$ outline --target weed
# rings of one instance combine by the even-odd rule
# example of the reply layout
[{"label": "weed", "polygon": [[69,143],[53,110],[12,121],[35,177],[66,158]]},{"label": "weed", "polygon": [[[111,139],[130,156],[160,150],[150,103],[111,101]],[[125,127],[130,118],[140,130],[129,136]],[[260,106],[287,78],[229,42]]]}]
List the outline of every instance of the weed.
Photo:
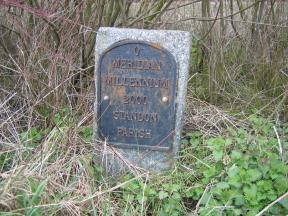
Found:
[{"label": "weed", "polygon": [[[251,120],[254,135],[251,135],[241,128],[236,131],[230,128],[226,137],[222,136],[206,139],[199,143],[195,142],[195,137],[200,138],[198,133],[194,134],[189,134],[185,142],[192,145],[196,143],[199,146],[203,146],[206,151],[201,151],[201,148],[191,150],[195,157],[200,158],[206,158],[205,163],[209,165],[204,166],[202,161],[195,161],[195,172],[199,174],[200,183],[204,185],[209,185],[200,202],[199,214],[204,215],[208,214],[215,215],[223,214],[232,215],[254,215],[271,202],[288,190],[288,175],[287,158],[283,159],[280,153],[279,155],[278,141],[274,131],[272,123],[263,118],[254,116]],[[287,198],[269,210],[271,214],[284,214],[288,211],[287,206],[283,205],[287,200]],[[199,200],[199,194],[193,199]],[[281,136],[286,136],[284,130]],[[193,194],[197,194],[198,188]],[[201,192],[204,191],[203,185]],[[189,154],[189,151],[183,154]]]},{"label": "weed", "polygon": [[42,212],[41,208],[35,207],[41,203],[41,196],[47,184],[47,181],[38,182],[32,179],[30,181],[30,189],[32,193],[32,196],[28,195],[26,191],[22,191],[18,192],[17,198],[18,200],[19,206],[25,209],[24,212],[25,216],[38,216],[43,215],[43,210]]}]

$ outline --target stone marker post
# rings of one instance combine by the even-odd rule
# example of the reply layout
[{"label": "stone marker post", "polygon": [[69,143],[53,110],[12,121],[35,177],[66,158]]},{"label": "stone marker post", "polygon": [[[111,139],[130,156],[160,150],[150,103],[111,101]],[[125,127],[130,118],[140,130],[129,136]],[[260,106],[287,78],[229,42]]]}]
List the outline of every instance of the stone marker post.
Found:
[{"label": "stone marker post", "polygon": [[114,174],[129,168],[138,167],[153,171],[160,171],[170,169],[179,149],[181,124],[183,119],[188,74],[191,43],[191,36],[189,32],[180,31],[150,30],[110,28],[102,27],[97,33],[95,53],[96,59],[95,71],[96,83],[95,122],[95,136],[97,141],[102,140],[104,144],[97,156],[107,171]]}]

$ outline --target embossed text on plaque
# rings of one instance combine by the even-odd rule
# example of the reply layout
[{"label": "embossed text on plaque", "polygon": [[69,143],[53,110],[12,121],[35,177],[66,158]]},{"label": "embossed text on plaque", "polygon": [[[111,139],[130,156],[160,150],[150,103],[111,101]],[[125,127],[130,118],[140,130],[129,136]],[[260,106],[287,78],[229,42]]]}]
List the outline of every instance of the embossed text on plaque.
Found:
[{"label": "embossed text on plaque", "polygon": [[177,79],[176,74],[177,69],[174,57],[165,49],[156,45],[141,41],[136,41],[127,40],[116,43],[109,48],[101,55],[97,75],[99,77],[97,85],[98,110],[97,115],[99,137],[103,139],[107,139],[108,143],[118,147],[143,148],[158,150],[169,150],[173,143],[175,124],[175,111],[176,83]]}]

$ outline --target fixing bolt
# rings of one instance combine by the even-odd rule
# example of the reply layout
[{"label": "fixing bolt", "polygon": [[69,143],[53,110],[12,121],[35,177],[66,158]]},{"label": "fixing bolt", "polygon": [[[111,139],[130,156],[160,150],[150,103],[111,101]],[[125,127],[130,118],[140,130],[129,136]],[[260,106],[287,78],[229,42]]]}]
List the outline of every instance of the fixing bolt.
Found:
[{"label": "fixing bolt", "polygon": [[168,101],[168,97],[162,97],[162,102],[167,102]]},{"label": "fixing bolt", "polygon": [[107,96],[106,94],[103,99],[106,100],[110,99],[109,98],[108,94]]}]

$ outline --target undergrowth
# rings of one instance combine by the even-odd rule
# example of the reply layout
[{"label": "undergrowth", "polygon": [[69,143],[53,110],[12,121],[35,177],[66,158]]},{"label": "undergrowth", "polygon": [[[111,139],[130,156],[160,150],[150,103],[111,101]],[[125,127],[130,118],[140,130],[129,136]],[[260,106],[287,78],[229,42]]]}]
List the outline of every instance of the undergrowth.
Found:
[{"label": "undergrowth", "polygon": [[[54,117],[55,127],[48,130],[34,127],[21,135],[19,146],[23,147],[15,152],[3,151],[1,155],[1,197],[0,207],[3,215],[54,215],[61,214],[78,215],[83,214],[102,215],[184,215],[191,213],[198,215],[255,215],[262,209],[288,191],[287,141],[288,131],[287,124],[280,125],[254,114],[249,120],[250,128],[227,128],[226,133],[215,137],[206,136],[199,131],[183,134],[182,147],[176,166],[170,171],[162,174],[144,173],[138,175],[124,174],[116,179],[110,178],[99,165],[94,163],[93,156],[96,150],[92,143],[92,128],[87,126],[75,127],[76,123],[74,116],[65,109]],[[270,215],[283,215],[288,213],[288,197],[286,196],[266,211]]]}]

